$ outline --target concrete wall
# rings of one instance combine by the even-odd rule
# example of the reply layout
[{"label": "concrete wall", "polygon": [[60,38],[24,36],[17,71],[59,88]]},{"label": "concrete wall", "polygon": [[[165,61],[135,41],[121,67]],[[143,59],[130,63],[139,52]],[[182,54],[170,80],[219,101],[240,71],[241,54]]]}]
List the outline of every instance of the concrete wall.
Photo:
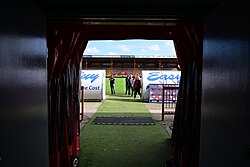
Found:
[{"label": "concrete wall", "polygon": [[204,32],[204,53],[203,62],[202,85],[202,100],[201,123],[200,159],[200,167],[250,167],[250,161],[250,94],[250,29],[249,6],[242,0],[232,2],[222,3],[213,11],[208,15],[205,21]]},{"label": "concrete wall", "polygon": [[48,133],[47,88],[47,66],[46,61],[47,57],[46,34],[46,22],[45,17],[33,3],[29,1],[10,0],[1,2],[0,9],[0,95],[0,167],[48,167]]}]

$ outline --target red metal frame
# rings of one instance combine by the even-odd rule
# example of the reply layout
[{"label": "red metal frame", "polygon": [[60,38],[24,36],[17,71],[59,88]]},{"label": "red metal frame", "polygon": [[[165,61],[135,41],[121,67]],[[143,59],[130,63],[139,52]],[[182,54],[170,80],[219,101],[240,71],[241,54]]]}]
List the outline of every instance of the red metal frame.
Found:
[{"label": "red metal frame", "polygon": [[[78,32],[66,31],[65,29],[61,29],[50,23],[48,34],[48,44],[49,52],[48,63],[49,97],[49,147],[49,167],[69,167],[73,166],[72,162],[74,158],[78,158],[80,151],[80,100],[78,95],[80,92],[80,66],[83,49],[86,47],[87,41],[83,39],[82,33]],[[82,119],[83,117],[83,111],[82,113]]]},{"label": "red metal frame", "polygon": [[80,121],[83,121],[84,119],[84,86],[81,86],[81,94],[82,92],[81,96],[81,100],[82,104],[81,111],[82,111],[80,115]]}]

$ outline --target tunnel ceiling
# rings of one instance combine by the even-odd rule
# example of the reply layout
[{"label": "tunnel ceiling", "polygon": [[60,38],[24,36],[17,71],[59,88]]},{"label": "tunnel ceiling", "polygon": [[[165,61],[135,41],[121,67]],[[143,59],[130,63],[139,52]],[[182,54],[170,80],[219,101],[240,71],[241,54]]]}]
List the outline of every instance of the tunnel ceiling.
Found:
[{"label": "tunnel ceiling", "polygon": [[157,39],[168,40],[173,38],[171,33],[179,26],[183,26],[183,23],[164,21],[166,22],[160,21],[109,21],[94,19],[96,20],[88,20],[82,19],[81,21],[77,20],[50,20],[49,22],[50,28],[60,30],[67,30],[81,31],[85,33],[84,38],[88,40],[114,40],[137,39]]},{"label": "tunnel ceiling", "polygon": [[103,1],[97,0],[39,0],[33,0],[37,5],[40,8],[46,13],[49,18],[65,19],[66,18],[70,19],[75,18],[155,18],[178,19],[201,19],[209,11],[222,0],[185,0],[187,1],[179,0],[146,0],[142,1],[134,0],[107,0]]},{"label": "tunnel ceiling", "polygon": [[[49,36],[48,40],[49,50],[61,45],[61,41],[77,41],[81,43],[79,51],[83,52],[88,40],[113,40],[136,39],[151,39],[174,40],[177,56],[181,67],[184,67],[187,61],[187,57],[190,56],[200,69],[201,65],[201,54],[203,33],[202,24],[203,17],[218,4],[220,0],[216,2],[213,0],[200,2],[195,0],[189,0],[182,2],[179,0],[172,1],[164,0],[155,0],[139,2],[130,0],[122,1],[107,0],[100,2],[96,0],[73,0],[69,1],[49,0],[33,0],[37,5],[46,15],[48,19],[48,32]],[[77,54],[81,57],[81,52]]]},{"label": "tunnel ceiling", "polygon": [[[104,1],[96,0],[33,0],[42,11],[44,11],[49,21],[50,28],[65,30],[66,29],[71,30],[84,31],[85,40],[95,40],[108,39],[112,40],[135,39],[180,39],[179,31],[187,31],[186,25],[192,23],[192,22],[201,23],[205,14],[214,8],[222,0],[205,0],[201,2],[197,0],[187,0],[183,2],[183,0],[146,0],[142,1],[128,0],[106,0]],[[174,31],[176,35],[172,36]]]}]

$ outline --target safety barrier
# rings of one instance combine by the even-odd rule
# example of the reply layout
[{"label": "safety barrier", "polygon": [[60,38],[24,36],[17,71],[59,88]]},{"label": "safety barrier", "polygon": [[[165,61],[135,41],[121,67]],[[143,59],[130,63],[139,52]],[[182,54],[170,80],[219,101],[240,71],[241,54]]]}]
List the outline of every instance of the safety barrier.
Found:
[{"label": "safety barrier", "polygon": [[149,93],[148,98],[148,102],[151,103],[162,103],[162,90],[163,84],[149,84],[148,87],[148,91]]},{"label": "safety barrier", "polygon": [[162,97],[162,122],[164,119],[164,115],[171,115],[175,114],[175,109],[177,101],[179,86],[180,85],[174,84],[165,84],[167,85],[163,85],[162,90],[162,95],[165,95],[163,96]]}]

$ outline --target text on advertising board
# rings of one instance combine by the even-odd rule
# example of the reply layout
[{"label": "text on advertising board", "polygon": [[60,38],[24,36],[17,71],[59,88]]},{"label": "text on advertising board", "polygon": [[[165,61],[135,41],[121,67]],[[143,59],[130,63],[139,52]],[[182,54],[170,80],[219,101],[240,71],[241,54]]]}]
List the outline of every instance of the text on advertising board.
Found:
[{"label": "text on advertising board", "polygon": [[97,90],[100,90],[100,86],[92,86],[92,85],[88,87],[84,87],[85,90],[95,90],[93,91]]},{"label": "text on advertising board", "polygon": [[81,74],[81,79],[82,79],[86,80],[91,79],[91,83],[93,83],[98,77],[99,79],[99,74],[85,74],[83,71]]},{"label": "text on advertising board", "polygon": [[172,74],[170,75],[162,75],[161,72],[150,72],[148,77],[146,78],[150,81],[155,81],[160,79],[163,80],[169,80],[174,81],[172,80],[177,80],[177,84],[178,83],[180,82],[180,78],[181,76],[177,74],[177,75]]}]

